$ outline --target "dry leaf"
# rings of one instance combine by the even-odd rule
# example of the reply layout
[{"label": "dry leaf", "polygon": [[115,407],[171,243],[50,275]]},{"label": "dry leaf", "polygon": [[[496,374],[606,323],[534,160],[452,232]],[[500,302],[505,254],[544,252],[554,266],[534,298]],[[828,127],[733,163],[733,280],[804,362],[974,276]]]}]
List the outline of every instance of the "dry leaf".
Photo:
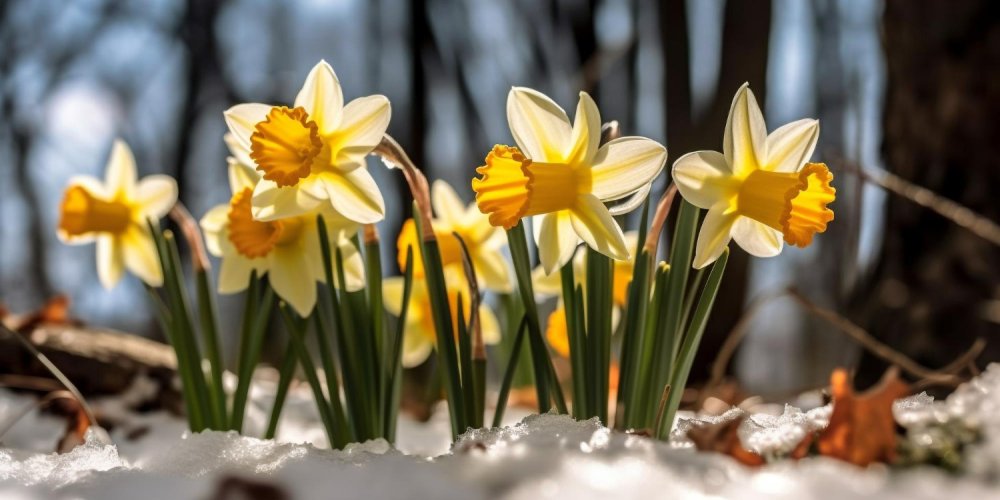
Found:
[{"label": "dry leaf", "polygon": [[891,368],[875,386],[861,394],[856,394],[852,386],[852,380],[845,369],[835,370],[831,376],[831,391],[834,406],[828,427],[822,432],[817,441],[820,454],[846,461],[859,466],[866,466],[874,462],[893,463],[896,455],[896,426],[892,411],[893,401],[911,393],[909,386],[899,378],[897,368]]},{"label": "dry leaf", "polygon": [[711,451],[727,455],[748,466],[759,466],[765,463],[763,457],[743,448],[738,435],[738,430],[746,415],[737,418],[716,424],[706,424],[694,427],[689,430],[687,435],[694,443],[697,448],[702,451]]}]

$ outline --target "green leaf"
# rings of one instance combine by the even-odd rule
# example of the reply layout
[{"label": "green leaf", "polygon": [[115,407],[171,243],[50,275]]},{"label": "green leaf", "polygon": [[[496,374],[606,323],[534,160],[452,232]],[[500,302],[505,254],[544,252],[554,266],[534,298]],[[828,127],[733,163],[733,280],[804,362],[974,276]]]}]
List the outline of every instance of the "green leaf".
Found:
[{"label": "green leaf", "polygon": [[516,371],[527,326],[527,316],[522,316],[518,329],[513,341],[512,348],[504,374],[499,391],[493,420],[492,427],[500,427],[505,412],[510,390]]}]

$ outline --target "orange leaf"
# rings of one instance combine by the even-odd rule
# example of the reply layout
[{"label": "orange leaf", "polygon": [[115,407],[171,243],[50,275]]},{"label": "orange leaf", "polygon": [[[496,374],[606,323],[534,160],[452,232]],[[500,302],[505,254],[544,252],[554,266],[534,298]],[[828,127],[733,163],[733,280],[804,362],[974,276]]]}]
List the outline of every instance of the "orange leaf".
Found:
[{"label": "orange leaf", "polygon": [[704,451],[712,451],[728,455],[746,466],[759,466],[764,464],[763,457],[745,449],[742,445],[738,435],[738,430],[746,415],[738,418],[715,424],[709,424],[693,427],[688,431],[687,435],[694,443],[697,449]]},{"label": "orange leaf", "polygon": [[911,393],[909,386],[899,378],[898,371],[895,367],[888,370],[878,384],[861,394],[855,394],[851,378],[845,369],[836,369],[831,376],[831,391],[833,398],[833,410],[828,427],[822,432],[817,441],[817,446],[821,455],[837,458],[859,466],[866,466],[874,462],[894,462],[896,454],[896,426],[892,411],[893,401]]}]

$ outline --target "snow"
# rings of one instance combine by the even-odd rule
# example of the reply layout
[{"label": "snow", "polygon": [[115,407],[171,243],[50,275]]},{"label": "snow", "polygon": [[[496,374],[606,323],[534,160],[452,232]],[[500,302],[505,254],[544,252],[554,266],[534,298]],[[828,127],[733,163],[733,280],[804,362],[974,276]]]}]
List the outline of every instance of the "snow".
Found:
[{"label": "snow", "polygon": [[[928,467],[900,470],[878,465],[863,469],[822,457],[793,461],[776,461],[759,469],[747,468],[722,455],[694,451],[685,441],[682,429],[744,417],[739,433],[744,446],[774,458],[790,451],[796,437],[821,429],[829,418],[829,405],[806,411],[787,405],[778,416],[737,407],[717,416],[684,415],[668,443],[609,430],[593,420],[579,422],[560,415],[529,415],[501,428],[470,430],[448,449],[447,414],[439,410],[428,424],[403,419],[400,426],[400,452],[381,439],[353,445],[339,452],[312,445],[311,431],[290,429],[271,441],[222,432],[184,433],[182,421],[161,412],[138,416],[111,434],[114,445],[90,435],[86,443],[63,455],[11,449],[0,450],[0,498],[96,498],[105,499],[246,498],[254,491],[294,498],[428,498],[441,499],[638,498],[863,499],[1000,498],[995,482],[1000,474],[1000,365],[995,365],[942,402],[921,394],[898,401],[894,409],[897,420],[908,430],[925,428],[941,419],[957,419],[980,430],[982,440],[969,449],[969,471],[964,477]],[[308,392],[293,388],[287,410],[291,422],[309,422]],[[27,432],[45,418],[37,415],[13,428]],[[1,395],[4,421],[15,404],[7,404],[9,394]],[[143,435],[129,437],[128,428],[150,427]]]}]

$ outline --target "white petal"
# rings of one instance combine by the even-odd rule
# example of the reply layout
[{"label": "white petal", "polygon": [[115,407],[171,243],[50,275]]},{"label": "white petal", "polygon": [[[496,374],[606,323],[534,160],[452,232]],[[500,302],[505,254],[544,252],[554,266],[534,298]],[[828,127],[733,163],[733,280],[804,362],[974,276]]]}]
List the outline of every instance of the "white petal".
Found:
[{"label": "white petal", "polygon": [[667,150],[657,142],[641,137],[622,137],[609,142],[600,148],[593,160],[592,175],[592,194],[604,201],[620,199],[651,183],[660,173],[664,167],[667,156]]},{"label": "white petal", "polygon": [[247,259],[240,255],[227,255],[221,262],[219,275],[218,292],[221,294],[232,294],[243,290],[248,287],[251,275],[254,268],[251,260]]},{"label": "white petal", "polygon": [[571,220],[576,233],[592,248],[609,257],[619,260],[627,260],[629,256],[622,231],[601,201],[593,195],[588,194],[579,196],[576,207],[571,211]]},{"label": "white petal", "polygon": [[225,121],[230,131],[238,143],[248,151],[251,149],[251,138],[257,124],[265,119],[273,106],[257,103],[247,103],[235,105],[224,112]]},{"label": "white petal", "polygon": [[260,180],[260,176],[256,170],[254,170],[253,163],[245,164],[232,157],[227,159],[228,171],[227,169],[229,185],[231,189],[231,193],[235,194],[241,192],[247,188],[253,190],[256,185]]},{"label": "white petal", "polygon": [[344,107],[342,120],[336,132],[337,156],[335,160],[338,167],[343,163],[357,162],[363,164],[364,156],[370,153],[381,141],[384,136],[391,118],[391,105],[387,98],[381,95],[373,95],[353,100]]},{"label": "white petal", "polygon": [[376,183],[367,169],[360,168],[349,172],[339,174],[331,173],[325,173],[319,176],[315,182],[323,182],[328,195],[329,202],[336,211],[348,219],[360,224],[375,223],[381,221],[384,217],[384,201]]},{"label": "white petal", "polygon": [[300,215],[311,211],[320,206],[321,201],[311,196],[298,185],[290,187],[280,187],[272,181],[261,180],[254,189],[252,200],[252,214],[255,219],[263,221],[273,220]]},{"label": "white petal", "polygon": [[501,338],[501,330],[498,320],[490,308],[485,305],[480,305],[479,310],[479,321],[484,343],[488,345],[494,345],[500,342]]},{"label": "white petal", "polygon": [[124,194],[131,198],[136,182],[136,168],[134,156],[128,145],[122,139],[115,139],[110,156],[106,167],[105,180],[105,189],[112,195]]},{"label": "white petal", "polygon": [[738,91],[732,103],[724,134],[724,152],[727,162],[731,167],[734,173],[741,174],[758,168],[767,156],[766,145],[766,127],[762,114],[754,96],[747,83],[744,83]]},{"label": "white petal", "polygon": [[480,251],[474,252],[473,261],[477,275],[482,283],[483,288],[501,293],[508,293],[513,290],[513,286],[511,282],[511,272],[506,260],[501,253],[494,251]]},{"label": "white petal", "polygon": [[442,180],[435,180],[432,185],[431,190],[431,200],[435,217],[449,224],[455,224],[461,222],[465,216],[466,212],[466,207],[453,188],[446,182]]},{"label": "white petal", "polygon": [[175,180],[171,177],[164,175],[150,175],[142,179],[138,184],[135,191],[135,201],[141,206],[143,213],[143,224],[148,217],[159,218],[167,214],[176,203],[178,194],[178,188]]},{"label": "white petal", "polygon": [[398,317],[401,313],[405,278],[399,276],[383,278],[383,303],[386,310],[391,314]]},{"label": "white petal", "polygon": [[[402,367],[411,368],[420,365],[428,358],[434,347],[433,343],[427,335],[435,332],[422,332],[417,328],[408,327],[405,330],[403,342],[402,357]],[[407,322],[408,326],[416,324],[408,318]]]},{"label": "white petal", "polygon": [[[357,291],[362,289],[366,286],[365,277],[365,263],[360,253],[352,242],[346,242],[339,246],[343,260],[344,278],[347,291]],[[335,276],[334,279],[337,279],[339,284],[339,277]],[[322,261],[319,265],[322,266]]]},{"label": "white petal", "polygon": [[762,167],[770,171],[791,173],[797,171],[810,159],[817,143],[820,129],[818,120],[812,119],[802,119],[785,125],[772,132],[767,138],[767,164]]},{"label": "white petal", "polygon": [[162,285],[163,278],[160,264],[153,240],[146,226],[132,226],[120,239],[125,267],[133,274],[150,286],[157,287]]},{"label": "white petal", "polygon": [[725,249],[731,239],[731,232],[733,224],[738,216],[734,213],[727,213],[724,207],[714,207],[707,212],[701,227],[698,237],[693,265],[694,269],[700,269],[715,261]]},{"label": "white petal", "polygon": [[241,164],[248,166],[252,169],[255,163],[250,157],[250,149],[242,144],[231,132],[225,132],[223,139],[233,159]]},{"label": "white petal", "polygon": [[308,263],[300,254],[294,246],[286,248],[279,245],[274,248],[269,256],[271,260],[269,279],[270,283],[279,297],[289,304],[300,316],[309,316],[316,302],[316,281]]},{"label": "white petal", "polygon": [[324,60],[322,60],[312,68],[295,100],[295,107],[303,107],[311,119],[316,122],[322,134],[328,133],[336,129],[340,124],[343,105],[343,96],[341,86],[333,68]]},{"label": "white petal", "polygon": [[580,92],[578,104],[574,121],[570,143],[570,149],[564,153],[567,163],[588,165],[592,164],[600,146],[601,131],[602,125],[599,110],[591,97],[585,92]]},{"label": "white petal", "polygon": [[101,235],[96,242],[96,252],[98,276],[101,283],[104,288],[110,290],[119,282],[123,274],[124,268],[124,258],[121,244],[116,237],[108,235]]},{"label": "white petal", "polygon": [[548,97],[537,91],[523,87],[513,87],[507,96],[507,118],[514,139],[521,151],[534,161],[547,162],[560,162],[571,144],[572,127],[564,110]]},{"label": "white petal", "polygon": [[222,246],[220,240],[224,238],[223,231],[228,223],[228,213],[230,208],[228,204],[222,204],[214,207],[207,212],[201,219],[199,223],[204,235],[205,244],[209,253],[215,256],[223,256]]},{"label": "white petal", "polygon": [[676,160],[672,168],[672,177],[681,195],[690,203],[700,208],[707,209],[728,198],[734,193],[737,184],[733,179],[733,175],[723,155],[714,151],[696,151],[685,155]]},{"label": "white petal", "polygon": [[571,259],[580,239],[573,227],[569,211],[564,210],[535,217],[533,225],[538,249],[539,258],[546,274],[550,274],[559,269]]},{"label": "white petal", "polygon": [[762,223],[744,216],[738,217],[732,227],[731,234],[736,243],[748,253],[757,257],[771,257],[779,254],[783,246],[783,237],[782,233]]}]

